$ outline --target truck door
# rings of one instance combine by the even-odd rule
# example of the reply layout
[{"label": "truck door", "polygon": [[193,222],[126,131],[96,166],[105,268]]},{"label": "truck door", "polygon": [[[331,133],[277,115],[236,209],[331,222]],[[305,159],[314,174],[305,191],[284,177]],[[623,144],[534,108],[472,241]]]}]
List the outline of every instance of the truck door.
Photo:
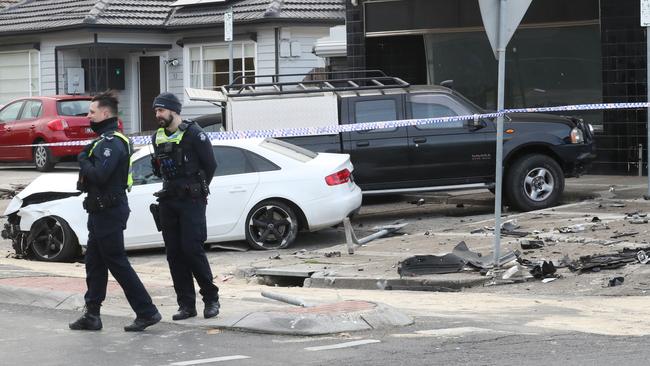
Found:
[{"label": "truck door", "polygon": [[[493,125],[487,121],[478,121],[478,125],[474,125],[472,120],[467,120],[412,126],[407,127],[409,150],[409,159],[410,163],[409,176],[412,180],[419,182],[417,186],[479,183],[487,180],[494,174],[493,155],[494,147],[490,143],[487,135],[495,133]],[[449,95],[441,94],[409,94],[407,104],[407,116],[414,119],[470,115],[475,113]]]},{"label": "truck door", "polygon": [[[344,150],[351,155],[351,160],[354,166],[354,174],[355,182],[364,190],[374,190],[392,188],[402,188],[408,168],[408,145],[406,127],[388,128],[343,133],[344,145]],[[343,120],[353,124],[383,121],[390,121],[404,119],[403,96],[402,94],[350,98],[347,107],[348,118]]]}]

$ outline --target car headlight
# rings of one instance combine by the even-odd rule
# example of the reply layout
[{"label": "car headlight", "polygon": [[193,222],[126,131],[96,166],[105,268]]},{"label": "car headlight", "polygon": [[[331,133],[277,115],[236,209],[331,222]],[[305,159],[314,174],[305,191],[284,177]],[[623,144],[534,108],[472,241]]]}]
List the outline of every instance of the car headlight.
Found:
[{"label": "car headlight", "polygon": [[571,130],[570,139],[571,137],[571,143],[576,144],[582,143],[584,142],[584,138],[583,131],[576,127]]}]

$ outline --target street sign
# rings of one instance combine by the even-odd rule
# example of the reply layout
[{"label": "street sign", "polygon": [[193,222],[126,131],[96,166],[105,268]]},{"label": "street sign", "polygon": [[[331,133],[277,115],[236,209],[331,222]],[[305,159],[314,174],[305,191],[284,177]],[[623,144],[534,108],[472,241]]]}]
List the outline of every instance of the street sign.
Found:
[{"label": "street sign", "polygon": [[232,10],[228,12],[224,13],[224,41],[229,42],[233,41],[233,15]]},{"label": "street sign", "polygon": [[650,25],[650,0],[641,0],[640,3],[640,14],[641,26],[644,27],[649,27]]},{"label": "street sign", "polygon": [[[481,14],[486,32],[496,58],[498,59],[499,37],[499,29],[504,32],[501,42],[505,43],[500,47],[505,47],[509,42],[530,5],[533,0],[511,0],[507,1],[495,0],[478,0]],[[504,24],[499,25],[500,9],[500,3],[504,6],[504,15],[503,20]]]}]

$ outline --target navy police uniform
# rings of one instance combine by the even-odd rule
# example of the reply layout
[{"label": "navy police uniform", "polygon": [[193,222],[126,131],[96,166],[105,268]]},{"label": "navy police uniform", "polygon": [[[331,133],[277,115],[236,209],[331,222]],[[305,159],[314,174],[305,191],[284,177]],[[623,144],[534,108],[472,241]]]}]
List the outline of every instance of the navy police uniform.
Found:
[{"label": "navy police uniform", "polygon": [[127,189],[130,166],[130,155],[131,147],[127,138],[116,131],[118,127],[117,118],[111,118],[98,123],[100,127],[96,132],[101,136],[94,143],[87,146],[79,156],[80,170],[80,180],[83,190],[88,192],[84,202],[84,207],[89,213],[87,223],[89,234],[85,257],[87,290],[85,300],[88,310],[97,313],[105,298],[109,271],[121,286],[130,305],[139,319],[149,319],[158,315],[158,311],[151,298],[134,270],[131,266],[125,253],[123,231],[126,227],[130,211],[125,190]]},{"label": "navy police uniform", "polygon": [[212,272],[203,247],[206,240],[206,211],[208,187],[216,169],[216,163],[210,140],[200,126],[189,120],[184,120],[175,132],[171,133],[164,128],[160,128],[152,137],[155,152],[152,161],[154,173],[163,179],[163,190],[157,193],[159,204],[159,214],[161,227],[166,249],[167,258],[177,297],[180,312],[173,318],[177,320],[196,315],[196,295],[193,278],[196,278],[206,309],[204,313],[206,317],[217,315],[207,310],[208,306],[218,307],[218,288],[213,282]]}]

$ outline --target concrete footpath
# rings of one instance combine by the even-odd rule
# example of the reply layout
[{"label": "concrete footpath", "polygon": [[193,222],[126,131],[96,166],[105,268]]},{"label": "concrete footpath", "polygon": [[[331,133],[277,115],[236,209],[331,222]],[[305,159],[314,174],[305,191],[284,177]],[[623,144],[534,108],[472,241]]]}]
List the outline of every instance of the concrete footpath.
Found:
[{"label": "concrete footpath", "polygon": [[[643,215],[650,210],[650,203],[640,198],[647,191],[646,178],[628,177],[588,176],[568,180],[564,200],[572,202],[550,209],[526,213],[507,213],[506,220],[516,220],[517,231],[527,233],[525,237],[503,236],[502,253],[518,250],[521,257],[533,262],[553,261],[557,268],[556,280],[546,283],[533,279],[517,281],[496,281],[476,270],[466,268],[456,273],[401,277],[397,273],[399,263],[416,254],[439,255],[450,252],[458,242],[465,241],[471,251],[487,256],[493,247],[493,219],[460,217],[444,226],[378,239],[356,249],[352,256],[344,243],[320,250],[287,250],[269,253],[268,259],[228,265],[221,259],[215,262],[232,270],[234,276],[217,275],[215,281],[221,289],[222,313],[215,319],[202,319],[200,300],[198,305],[199,317],[174,323],[197,327],[234,329],[278,334],[309,335],[346,332],[409,325],[417,315],[456,314],[474,311],[476,315],[516,306],[526,307],[542,301],[553,306],[585,309],[591,306],[602,307],[606,301],[613,310],[611,298],[594,299],[592,295],[627,295],[627,304],[635,304],[647,308],[650,288],[650,266],[632,262],[616,269],[579,273],[571,271],[560,263],[589,255],[617,253],[620,249],[650,246],[647,241],[650,228],[648,222],[631,223],[631,214]],[[82,310],[85,285],[83,263],[45,263],[8,257],[0,259],[0,302],[30,305],[54,309]],[[158,261],[134,265],[167,322],[177,307],[166,263]],[[134,317],[118,285],[110,280],[107,299],[102,309],[103,314]],[[452,194],[443,197],[444,203],[460,207],[490,203],[490,193],[479,192],[472,195]],[[627,330],[633,334],[650,334],[650,324],[637,324],[636,332],[602,320],[603,333]],[[573,329],[579,325],[568,325],[566,321],[538,322],[538,326]],[[534,240],[544,243],[540,248],[523,250],[522,240]],[[625,278],[623,285],[610,287],[608,282],[615,277]],[[441,195],[427,196],[426,202],[441,200]],[[354,227],[361,234],[371,232],[366,228]],[[648,317],[628,310],[629,315]],[[466,303],[460,310],[453,304]],[[268,297],[282,298],[286,301],[273,300]],[[563,227],[574,228],[562,233]]]}]

